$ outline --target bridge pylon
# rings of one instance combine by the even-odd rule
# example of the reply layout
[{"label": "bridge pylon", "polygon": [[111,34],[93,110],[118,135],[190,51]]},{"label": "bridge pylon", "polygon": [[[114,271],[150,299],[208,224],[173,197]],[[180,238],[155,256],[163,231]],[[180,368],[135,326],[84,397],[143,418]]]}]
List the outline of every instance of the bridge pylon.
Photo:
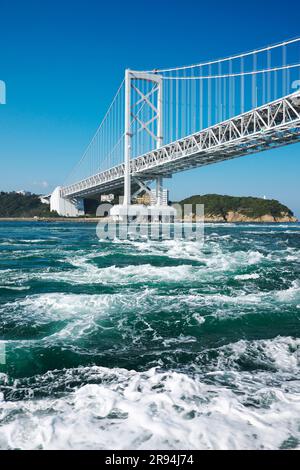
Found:
[{"label": "bridge pylon", "polygon": [[[136,119],[140,126],[139,130],[145,130],[156,143],[156,148],[160,148],[163,144],[163,82],[162,77],[154,72],[150,73],[135,71],[128,69],[125,72],[125,130],[124,161],[125,165],[124,184],[124,196],[123,205],[127,206],[131,204],[131,160],[132,140],[133,136],[132,129],[132,123]],[[133,111],[135,106],[140,103],[144,106],[149,106],[154,114],[151,120],[147,122],[142,117],[138,117]],[[157,204],[160,205],[162,198],[162,176],[157,176],[156,181],[157,187],[156,192]],[[146,81],[154,84],[154,86],[151,91],[145,93],[141,84]],[[157,132],[153,132],[149,125],[156,122],[155,128]],[[150,95],[156,96],[156,100],[155,105],[150,98]],[[132,91],[134,91],[137,99],[133,100]]]},{"label": "bridge pylon", "polygon": [[[124,144],[124,193],[123,204],[115,206],[110,210],[110,215],[119,220],[125,220],[145,213],[145,207],[140,205],[131,205],[131,180],[133,176],[138,181],[138,177],[132,170],[132,145],[135,134],[133,132],[133,123],[137,121],[137,125],[136,133],[143,131],[149,135],[154,143],[154,148],[158,149],[162,147],[163,143],[163,77],[154,72],[143,72],[127,69],[125,72],[125,121]],[[156,203],[155,207],[151,206],[149,214],[152,214],[155,219],[159,218],[161,213],[166,213],[166,207],[162,207],[163,193],[163,177],[159,174],[154,174],[151,179],[156,181],[156,191],[155,193]],[[148,107],[152,114],[150,119],[140,114],[139,109],[144,108]],[[154,85],[151,89],[144,86],[146,82]],[[174,211],[170,209],[168,215],[174,215]],[[137,184],[143,185],[142,181]],[[143,114],[147,117],[147,112]]]}]

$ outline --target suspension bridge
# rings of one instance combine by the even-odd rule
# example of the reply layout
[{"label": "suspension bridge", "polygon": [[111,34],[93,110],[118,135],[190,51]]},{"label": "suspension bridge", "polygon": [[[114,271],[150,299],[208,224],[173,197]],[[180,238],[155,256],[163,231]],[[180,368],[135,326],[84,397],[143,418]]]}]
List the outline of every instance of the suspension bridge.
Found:
[{"label": "suspension bridge", "polygon": [[175,173],[267,150],[276,147],[292,144],[300,141],[300,37],[282,43],[220,59],[208,61],[188,66],[141,71],[126,70],[124,78],[105,116],[83,155],[62,186],[55,189],[50,198],[51,209],[64,216],[76,216],[84,213],[83,200],[87,198],[99,199],[101,195],[111,193],[122,198],[122,203],[114,209],[116,214],[128,211],[134,198],[142,192],[150,193],[153,182],[156,186],[154,196],[155,204],[158,209],[163,207],[163,180],[171,177]]}]

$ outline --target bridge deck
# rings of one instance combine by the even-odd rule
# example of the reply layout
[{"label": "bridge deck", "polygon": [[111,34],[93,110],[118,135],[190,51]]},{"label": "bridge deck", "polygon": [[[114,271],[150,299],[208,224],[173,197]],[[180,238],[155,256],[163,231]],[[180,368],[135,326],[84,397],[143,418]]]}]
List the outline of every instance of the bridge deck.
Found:
[{"label": "bridge deck", "polygon": [[[300,141],[300,91],[297,92],[213,126],[159,148],[136,158],[131,161],[131,175],[143,181],[154,179],[157,175],[168,176],[174,173],[242,156],[267,150],[272,148],[290,144]],[[86,197],[103,193],[120,191],[124,183],[124,163],[68,186],[62,188],[61,193],[62,197]]]}]

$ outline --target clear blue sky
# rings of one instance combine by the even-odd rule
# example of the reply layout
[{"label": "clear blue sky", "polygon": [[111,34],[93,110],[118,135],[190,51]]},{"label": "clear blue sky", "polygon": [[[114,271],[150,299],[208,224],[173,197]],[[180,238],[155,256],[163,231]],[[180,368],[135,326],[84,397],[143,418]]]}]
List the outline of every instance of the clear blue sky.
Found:
[{"label": "clear blue sky", "polygon": [[[74,164],[78,161],[97,127],[123,76],[125,68],[145,69],[193,63],[248,50],[300,35],[299,2],[287,0],[283,2],[268,1],[234,2],[227,1],[203,2],[199,0],[152,0],[68,1],[0,0],[0,79],[7,83],[7,104],[0,106],[0,190],[28,189],[40,193],[45,193],[62,183]],[[300,216],[299,180],[300,168],[300,144],[287,147],[176,175],[168,184],[173,200],[189,195],[215,192],[221,194],[265,196],[278,199],[287,204]]]}]

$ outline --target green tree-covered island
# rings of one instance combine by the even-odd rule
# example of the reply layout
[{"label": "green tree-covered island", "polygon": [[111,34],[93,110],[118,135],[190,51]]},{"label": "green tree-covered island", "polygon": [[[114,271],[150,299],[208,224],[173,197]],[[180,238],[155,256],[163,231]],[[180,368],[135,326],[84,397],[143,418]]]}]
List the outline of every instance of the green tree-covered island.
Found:
[{"label": "green tree-covered island", "polygon": [[207,195],[195,195],[180,201],[180,205],[188,204],[192,204],[193,208],[192,212],[195,213],[195,204],[204,204],[204,220],[208,222],[293,222],[297,222],[297,219],[294,215],[291,209],[276,200],[253,197],[238,197],[223,195],[209,194]]},{"label": "green tree-covered island", "polygon": [[[205,222],[298,222],[291,209],[276,200],[252,197],[238,197],[223,195],[209,194],[207,195],[195,195],[178,202],[180,205],[191,204],[193,209],[190,213],[195,213],[195,204],[204,204]],[[39,195],[31,194],[22,194],[14,192],[0,192],[0,218],[4,219],[16,218],[14,219],[27,218],[52,219],[59,218],[58,213],[50,211],[50,206],[44,203]],[[191,215],[191,218],[196,218]]]},{"label": "green tree-covered island", "polygon": [[58,214],[55,212],[50,212],[50,206],[42,202],[40,196],[33,194],[25,194],[14,192],[5,192],[1,191],[0,194],[0,218],[32,218],[36,217],[41,218],[47,218],[58,217]]}]

